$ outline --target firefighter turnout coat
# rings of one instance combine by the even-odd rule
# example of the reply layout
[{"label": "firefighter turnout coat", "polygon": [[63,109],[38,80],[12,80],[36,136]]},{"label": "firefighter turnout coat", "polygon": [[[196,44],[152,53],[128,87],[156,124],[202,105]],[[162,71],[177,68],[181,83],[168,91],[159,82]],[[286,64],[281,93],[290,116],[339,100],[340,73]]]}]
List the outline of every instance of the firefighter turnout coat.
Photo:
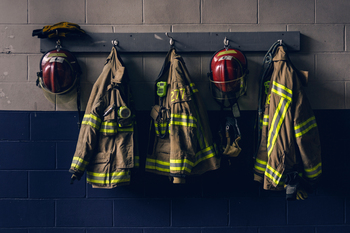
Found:
[{"label": "firefighter turnout coat", "polygon": [[[87,182],[91,184],[95,188],[113,188],[119,185],[125,185],[130,183],[130,169],[138,165],[138,159],[135,146],[134,124],[134,120],[131,95],[129,90],[128,77],[114,46],[106,61],[101,74],[93,86],[82,123],[74,156],[69,171],[73,173],[72,178],[80,179],[85,170],[87,174]],[[131,114],[121,115],[119,111],[127,111],[131,109]]]},{"label": "firefighter turnout coat", "polygon": [[308,100],[305,94],[302,86],[307,84],[307,72],[297,70],[290,61],[282,45],[278,46],[272,60],[271,70],[263,84],[265,89],[262,93],[262,114],[260,114],[261,139],[255,159],[254,174],[254,180],[263,183],[263,188],[267,190],[283,190],[287,174],[291,172],[298,172],[304,179],[310,183],[315,182],[320,176],[322,172],[321,153],[319,135],[316,120]]},{"label": "firefighter turnout coat", "polygon": [[158,88],[157,83],[162,82],[166,82],[166,94],[163,98],[156,95],[155,101],[155,105],[152,110],[151,115],[152,119],[150,133],[150,137],[148,153],[146,160],[146,171],[172,177],[173,183],[184,183],[187,175],[199,175],[208,171],[218,169],[220,165],[220,160],[213,142],[206,110],[202,102],[201,97],[195,85],[191,80],[184,62],[181,56],[177,54],[172,47],[168,53],[161,71],[156,82],[156,90]]}]

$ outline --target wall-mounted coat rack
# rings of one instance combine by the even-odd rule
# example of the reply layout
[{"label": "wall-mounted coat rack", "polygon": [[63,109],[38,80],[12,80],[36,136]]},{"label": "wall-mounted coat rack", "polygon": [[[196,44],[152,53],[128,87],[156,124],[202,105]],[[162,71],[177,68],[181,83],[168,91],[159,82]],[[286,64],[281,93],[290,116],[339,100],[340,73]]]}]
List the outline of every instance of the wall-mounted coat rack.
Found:
[{"label": "wall-mounted coat rack", "polygon": [[[267,51],[273,43],[281,39],[290,51],[300,51],[300,31],[286,31],[284,32],[212,32],[198,33],[194,32],[188,33],[183,32],[179,33],[90,33],[78,38],[65,38],[61,39],[62,47],[74,52],[110,52],[112,46],[117,46],[118,52],[167,52],[170,46],[169,43],[171,41],[178,52],[214,52],[224,47],[224,43],[229,43],[230,47],[236,48],[245,51]],[[41,39],[40,47],[40,51],[44,53],[56,47],[56,39]]]}]

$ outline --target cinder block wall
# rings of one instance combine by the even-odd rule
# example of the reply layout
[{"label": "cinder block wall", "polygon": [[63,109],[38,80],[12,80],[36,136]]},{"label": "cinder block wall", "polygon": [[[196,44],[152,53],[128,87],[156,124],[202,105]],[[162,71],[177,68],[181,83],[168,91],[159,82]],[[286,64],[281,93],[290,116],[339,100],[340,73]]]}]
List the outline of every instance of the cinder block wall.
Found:
[{"label": "cinder block wall", "polygon": [[[55,0],[0,0],[0,223],[0,232],[13,233],[90,233],[129,232],[133,233],[182,232],[208,233],[215,232],[303,232],[307,233],[350,232],[349,205],[348,157],[350,106],[349,45],[350,2],[341,0],[160,0]],[[133,174],[131,185],[110,190],[93,189],[82,180],[70,186],[68,169],[74,152],[78,132],[75,100],[65,104],[58,104],[48,101],[35,83],[41,55],[39,39],[31,36],[33,30],[62,21],[77,23],[88,32],[224,32],[265,31],[301,31],[301,51],[289,54],[296,67],[309,71],[309,84],[306,89],[317,119],[320,130],[323,154],[324,178],[318,189],[306,201],[286,202],[283,193],[267,192],[252,181],[253,124],[257,102],[258,82],[263,52],[247,52],[249,65],[248,94],[239,100],[242,111],[240,125],[243,136],[242,143],[243,152],[231,165],[188,181],[185,185],[170,185],[166,178],[138,171]],[[137,109],[138,126],[141,133],[140,149],[145,148],[153,90],[153,82],[159,73],[165,54],[127,53],[121,55],[129,72]],[[218,107],[209,95],[206,75],[211,54],[195,53],[182,54],[192,77],[207,104],[211,122],[215,122]],[[84,110],[92,86],[100,73],[108,53],[81,53],[76,55],[82,68],[82,102]]]}]

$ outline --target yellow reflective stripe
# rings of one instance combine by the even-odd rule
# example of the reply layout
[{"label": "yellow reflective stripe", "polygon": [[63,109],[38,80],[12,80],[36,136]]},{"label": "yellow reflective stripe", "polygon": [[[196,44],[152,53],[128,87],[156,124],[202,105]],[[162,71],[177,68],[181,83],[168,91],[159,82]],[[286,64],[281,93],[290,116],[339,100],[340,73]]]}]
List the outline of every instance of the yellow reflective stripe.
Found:
[{"label": "yellow reflective stripe", "polygon": [[205,160],[209,159],[215,156],[216,154],[215,150],[213,146],[209,146],[211,147],[208,147],[202,150],[197,153],[196,154],[196,161],[194,165],[196,165],[201,162]]},{"label": "yellow reflective stripe", "polygon": [[102,121],[100,132],[107,133],[117,133],[118,131],[118,123],[116,122],[108,122],[104,121],[103,123]]},{"label": "yellow reflective stripe", "polygon": [[128,127],[130,128],[119,128],[117,129],[121,132],[133,132],[133,127]]},{"label": "yellow reflective stripe", "polygon": [[191,174],[192,168],[194,165],[194,163],[187,159],[182,159],[172,160],[171,158],[170,163],[170,171],[186,171]]},{"label": "yellow reflective stripe", "polygon": [[317,127],[317,124],[314,116],[304,122],[294,127],[295,132],[295,136],[298,137],[303,136],[301,135],[305,134],[313,128]]},{"label": "yellow reflective stripe", "polygon": [[163,172],[170,172],[170,163],[168,162],[163,161],[154,159],[151,159],[147,158],[145,167],[146,169],[162,171]]},{"label": "yellow reflective stripe", "polygon": [[130,172],[128,171],[121,171],[119,172],[107,173],[103,173],[87,172],[87,181],[91,183],[100,184],[116,184],[120,183],[129,182],[130,180]]},{"label": "yellow reflective stripe", "polygon": [[254,166],[254,168],[258,169],[256,170],[263,171],[263,173],[266,169],[267,161],[259,160],[261,159],[256,158],[256,162]]},{"label": "yellow reflective stripe", "polygon": [[227,50],[223,51],[219,53],[218,53],[217,57],[218,56],[229,54],[236,54],[237,53],[236,50]]},{"label": "yellow reflective stripe", "polygon": [[195,85],[195,83],[191,83],[190,86],[193,93],[199,92]]},{"label": "yellow reflective stripe", "polygon": [[83,118],[82,124],[89,125],[93,127],[94,128],[98,129],[100,128],[101,120],[101,119],[96,116],[92,114],[85,114]]},{"label": "yellow reflective stripe", "polygon": [[264,115],[264,117],[262,121],[264,122],[262,122],[264,126],[268,126],[269,120],[269,115]]},{"label": "yellow reflective stripe", "polygon": [[292,90],[291,90],[288,88],[274,81],[273,82],[272,89],[271,91],[278,95],[282,96],[284,98],[289,99],[287,100],[292,101]]},{"label": "yellow reflective stripe", "polygon": [[318,176],[322,173],[322,163],[319,163],[319,164],[312,168],[306,169],[304,169],[306,173],[306,176],[309,178],[314,178]]},{"label": "yellow reflective stripe", "polygon": [[281,174],[270,166],[270,165],[267,164],[267,169],[265,171],[265,176],[269,177],[276,185],[280,185],[282,177],[282,174]]},{"label": "yellow reflective stripe", "polygon": [[135,156],[134,159],[134,165],[135,167],[139,167],[139,156]]},{"label": "yellow reflective stripe", "polygon": [[86,161],[79,157],[74,156],[72,160],[71,167],[73,167],[81,171],[84,171],[87,164],[88,166],[89,162]]},{"label": "yellow reflective stripe", "polygon": [[290,105],[290,101],[286,100],[285,98],[281,98],[273,118],[269,132],[268,139],[267,147],[268,151],[268,157],[269,157],[272,151],[276,141],[282,124],[284,120],[288,109]]}]

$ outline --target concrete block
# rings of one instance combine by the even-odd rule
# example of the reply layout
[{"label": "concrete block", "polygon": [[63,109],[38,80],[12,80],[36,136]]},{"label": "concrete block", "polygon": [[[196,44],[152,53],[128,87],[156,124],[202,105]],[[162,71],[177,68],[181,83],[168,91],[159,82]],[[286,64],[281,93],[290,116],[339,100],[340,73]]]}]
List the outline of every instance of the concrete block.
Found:
[{"label": "concrete block", "polygon": [[199,228],[176,228],[172,227],[170,228],[146,228],[144,229],[144,233],[161,233],[165,232],[170,233],[201,233],[201,229]]},{"label": "concrete block", "polygon": [[170,226],[170,201],[162,199],[133,199],[131,200],[125,199],[121,200],[114,200],[114,227],[139,227],[143,226],[152,227],[163,227]]},{"label": "concrete block", "polygon": [[345,109],[350,109],[350,82],[345,82]]},{"label": "concrete block", "polygon": [[345,51],[349,51],[350,49],[350,25],[345,25]]},{"label": "concrete block", "polygon": [[300,31],[301,35],[300,37],[301,41],[301,52],[311,52],[344,51],[344,25],[334,24],[335,25],[329,24],[307,24],[301,25],[288,25],[287,27],[288,31]]},{"label": "concrete block", "polygon": [[28,233],[86,233],[85,230],[86,229],[73,228],[75,229],[63,228],[40,228],[38,229],[28,229]]},{"label": "concrete block", "polygon": [[342,226],[317,226],[316,228],[316,232],[319,233],[338,232],[336,233],[348,233],[350,228],[349,226],[344,225]]},{"label": "concrete block", "polygon": [[108,200],[73,200],[60,200],[56,201],[56,226],[61,227],[111,227],[113,223],[113,202]]},{"label": "concrete block", "polygon": [[234,0],[226,0],[220,1],[220,5],[216,0],[203,0],[201,8],[202,8],[202,23],[214,24],[235,23],[239,24],[240,23],[258,23],[257,17],[258,13],[258,8],[257,10],[258,5],[256,0],[248,0],[244,1]]},{"label": "concrete block", "polygon": [[54,110],[54,104],[49,101],[45,98],[42,90],[35,85],[35,83],[29,82],[24,83],[2,83],[0,90],[0,109],[5,110],[36,110],[34,111],[40,110]]},{"label": "concrete block", "polygon": [[286,31],[287,27],[286,24],[277,24],[271,23],[273,24],[243,24],[237,25],[238,24],[230,25],[229,26],[229,31],[232,32],[265,32],[282,31]]},{"label": "concrete block", "polygon": [[200,54],[192,53],[187,53],[182,55],[186,67],[190,76],[191,81],[196,84],[197,82],[206,81],[206,76],[203,76],[201,73],[201,59]]},{"label": "concrete block", "polygon": [[9,229],[3,228],[5,229],[0,229],[0,233],[27,233],[27,229]]},{"label": "concrete block", "polygon": [[[28,55],[28,76],[27,78],[29,82],[36,82],[37,78],[37,72],[41,71],[40,70],[40,62],[43,55],[44,54],[34,54],[32,55]],[[38,50],[37,52],[39,53],[40,51]]]},{"label": "concrete block", "polygon": [[87,197],[90,198],[139,198],[143,196],[143,184],[137,181],[139,180],[136,179],[140,178],[139,174],[135,174],[135,176],[132,172],[131,177],[131,182],[129,185],[121,186],[111,189],[102,189],[92,188],[92,186],[88,184],[87,193]]},{"label": "concrete block", "polygon": [[214,24],[216,25],[210,24],[176,24],[172,26],[173,30],[173,32],[229,32],[230,30],[230,26],[225,24]]},{"label": "concrete block", "polygon": [[86,2],[87,6],[87,20],[86,20],[88,24],[142,24],[142,0],[131,0],[127,1],[117,0],[118,1],[112,0],[107,0],[102,2],[99,0],[90,0]]},{"label": "concrete block", "polygon": [[27,183],[28,177],[28,173],[25,171],[0,171],[0,176],[2,177],[0,181],[0,186],[2,187],[0,190],[0,198],[27,198],[28,196],[28,181]]},{"label": "concrete block", "polygon": [[29,140],[30,131],[29,118],[29,113],[16,112],[0,111],[0,129],[1,127],[0,136],[0,140]]},{"label": "concrete block", "polygon": [[55,212],[55,205],[53,200],[0,200],[0,227],[15,227],[19,228],[24,227],[53,227],[55,222],[54,216]]},{"label": "concrete block", "polygon": [[310,82],[305,90],[308,98],[313,109],[345,109],[345,82],[341,81],[319,81],[317,82]]},{"label": "concrete block", "polygon": [[13,169],[20,170],[46,169],[55,169],[55,163],[56,158],[55,153],[55,144],[46,142],[35,143],[33,142],[29,143],[23,142],[0,142],[0,150],[2,155],[0,158],[0,170],[9,170]]},{"label": "concrete block", "polygon": [[81,27],[87,34],[92,33],[113,33],[113,26],[109,25],[81,25]]},{"label": "concrete block", "polygon": [[202,229],[202,233],[229,233],[233,232],[238,233],[254,233],[258,232],[258,231],[257,227],[230,227],[228,228],[206,228]]},{"label": "concrete block", "polygon": [[268,23],[286,23],[291,24],[295,23],[299,24],[306,23],[315,23],[315,0],[287,0],[283,1],[269,0],[263,0],[259,2],[259,23],[263,24]]},{"label": "concrete block", "polygon": [[28,15],[29,23],[44,24],[49,25],[65,21],[65,22],[69,22],[79,24],[85,23],[85,1],[83,0],[72,1],[68,0],[52,1],[32,0],[28,2]]},{"label": "concrete block", "polygon": [[[305,202],[287,202],[288,208],[288,223],[291,225],[319,225],[344,224],[344,199],[340,197],[336,196],[316,196],[311,198],[310,198]],[[303,211],[299,210],[303,209]],[[316,215],[313,213],[317,213]],[[322,203],[322,205],[319,204]]]},{"label": "concrete block", "polygon": [[[286,213],[286,208],[284,204],[284,198],[276,197],[247,198],[242,197],[238,197],[230,200],[230,226],[248,226],[246,225],[254,226],[258,225],[261,226],[268,226],[270,225],[277,226],[286,225],[286,218],[285,211]],[[261,213],[255,211],[257,206],[264,210],[264,215],[270,217],[266,218],[261,218]],[[273,206],[273,208],[270,207]]]},{"label": "concrete block", "polygon": [[57,146],[57,169],[60,169],[68,171],[68,170],[70,167],[72,160],[73,156],[75,152],[77,142],[75,141],[71,141],[73,142],[58,142],[56,146]]},{"label": "concrete block", "polygon": [[144,2],[144,23],[149,24],[179,24],[184,23],[188,24],[193,23],[200,23],[200,2],[196,0],[174,0],[170,1],[156,0],[149,0]]},{"label": "concrete block", "polygon": [[26,24],[27,22],[27,4],[23,4],[23,1],[19,0],[2,0],[1,3],[2,7],[0,9],[0,23],[3,24],[17,24],[22,23]]},{"label": "concrete block", "polygon": [[31,140],[37,140],[56,141],[54,140],[77,141],[79,131],[78,126],[78,116],[77,112],[40,112],[36,113],[31,113]]},{"label": "concrete block", "polygon": [[[173,199],[172,204],[172,225],[178,227],[197,227],[220,226],[228,226],[228,216],[227,214],[229,210],[228,199]],[[211,213],[215,213],[214,215]]]},{"label": "concrete block", "polygon": [[317,67],[316,71],[317,77],[317,81],[350,81],[350,63],[349,65],[350,54],[317,54],[316,57]]},{"label": "concrete block", "polygon": [[23,82],[27,81],[27,56],[23,55],[6,54],[1,54],[0,57],[0,82]]},{"label": "concrete block", "polygon": [[164,32],[169,32],[171,31],[171,27],[170,23],[169,25],[159,24],[161,25],[122,25],[114,26],[113,28],[115,33],[144,33],[161,32],[166,33]]},{"label": "concrete block", "polygon": [[0,28],[0,53],[36,53],[40,52],[40,40],[35,37],[31,37],[33,29],[38,29],[42,28],[41,26],[25,25],[2,25]]},{"label": "concrete block", "polygon": [[[117,228],[117,231],[116,228],[103,228],[103,233],[116,233],[114,232],[123,233],[142,233],[145,232],[141,229],[137,228]],[[88,230],[87,228],[87,233],[101,233],[101,228],[89,228]]]},{"label": "concrete block", "polygon": [[327,0],[318,0],[316,4],[316,23],[332,23],[336,24],[347,23],[350,21],[349,8],[350,10],[350,3],[349,1],[337,0],[332,0],[331,2]]},{"label": "concrete block", "polygon": [[145,54],[143,58],[143,64],[144,68],[143,73],[143,78],[145,82],[152,82],[154,83],[158,77],[164,62],[166,54],[160,54],[156,56],[149,54]]},{"label": "concrete block", "polygon": [[308,78],[309,82],[312,81],[316,81],[320,79],[318,78],[322,79],[322,77],[316,76],[315,67],[315,56],[314,54],[294,53],[289,53],[289,56],[290,60],[293,64],[298,70],[307,71],[308,71]]},{"label": "concrete block", "polygon": [[301,233],[313,233],[315,232],[315,228],[310,226],[304,226],[300,227],[296,226],[290,226],[284,227],[280,226],[282,227],[261,227],[259,232],[262,233],[277,233],[281,232],[288,233],[292,233],[296,232]]},{"label": "concrete block", "polygon": [[29,171],[29,197],[32,198],[82,198],[86,196],[85,191],[85,182],[83,178],[81,181],[75,181],[73,185],[70,184],[71,173],[68,172],[69,166],[63,171]]}]

